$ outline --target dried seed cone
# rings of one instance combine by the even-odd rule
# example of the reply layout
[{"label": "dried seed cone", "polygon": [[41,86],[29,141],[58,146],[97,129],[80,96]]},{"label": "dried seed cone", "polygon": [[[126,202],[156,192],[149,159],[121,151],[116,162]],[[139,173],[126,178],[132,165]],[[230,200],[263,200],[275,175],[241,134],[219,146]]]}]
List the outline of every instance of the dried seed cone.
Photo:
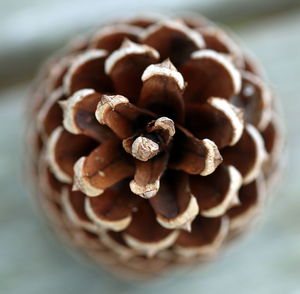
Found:
[{"label": "dried seed cone", "polygon": [[45,65],[36,82],[29,103],[30,163],[39,202],[55,228],[69,243],[78,248],[87,256],[109,269],[146,275],[157,275],[175,266],[203,261],[212,256],[230,239],[245,231],[261,207],[266,192],[270,193],[271,181],[278,169],[281,135],[278,123],[273,94],[265,83],[256,64],[245,54],[226,32],[200,17],[170,18],[141,17],[118,23],[113,23],[103,27],[89,37],[77,39],[63,52],[54,57]]}]

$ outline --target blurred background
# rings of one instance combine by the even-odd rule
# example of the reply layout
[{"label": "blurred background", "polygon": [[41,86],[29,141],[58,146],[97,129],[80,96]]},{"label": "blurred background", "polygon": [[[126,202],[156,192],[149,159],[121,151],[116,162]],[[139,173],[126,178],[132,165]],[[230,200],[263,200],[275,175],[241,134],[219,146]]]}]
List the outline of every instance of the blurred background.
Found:
[{"label": "blurred background", "polygon": [[[55,293],[59,294],[96,293],[205,293],[273,293],[300,293],[300,179],[299,135],[300,131],[300,0],[162,0],[113,0],[109,1],[97,0],[53,0],[49,1],[31,0],[0,0],[0,179],[0,294]],[[286,120],[289,159],[280,189],[270,202],[267,208],[260,227],[235,246],[224,252],[217,261],[203,268],[178,274],[163,280],[140,285],[118,280],[101,271],[80,263],[67,253],[58,241],[50,234],[45,225],[35,212],[22,176],[23,144],[24,125],[23,108],[30,81],[42,60],[76,34],[91,29],[110,18],[126,14],[135,14],[141,11],[148,11],[166,13],[198,12],[229,27],[242,39],[244,44],[261,60],[270,82],[280,96]]]}]

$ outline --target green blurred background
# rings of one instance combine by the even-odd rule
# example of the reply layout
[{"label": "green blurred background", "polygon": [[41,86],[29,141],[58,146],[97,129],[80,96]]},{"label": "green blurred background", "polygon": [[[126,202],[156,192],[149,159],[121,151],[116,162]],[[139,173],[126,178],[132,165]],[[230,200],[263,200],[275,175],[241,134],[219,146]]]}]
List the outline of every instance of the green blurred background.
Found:
[{"label": "green blurred background", "polygon": [[[17,294],[54,293],[58,294],[103,293],[203,293],[280,294],[285,293],[300,294],[300,179],[299,135],[300,131],[300,1],[296,0],[157,0],[146,1],[140,0],[114,0],[108,1],[98,0],[53,0],[49,1],[33,0],[0,0],[0,179],[0,294]],[[81,263],[68,254],[58,241],[51,235],[41,218],[35,211],[22,174],[22,163],[25,156],[23,147],[24,122],[23,111],[29,83],[43,59],[63,44],[73,35],[91,29],[109,18],[127,14],[135,14],[141,11],[148,11],[164,13],[198,12],[229,27],[243,40],[243,44],[253,52],[261,61],[271,84],[280,96],[286,120],[289,159],[287,163],[285,175],[279,191],[268,204],[260,226],[238,244],[224,252],[217,261],[205,267],[192,271],[177,273],[166,279],[141,285],[118,280],[102,271]]]}]

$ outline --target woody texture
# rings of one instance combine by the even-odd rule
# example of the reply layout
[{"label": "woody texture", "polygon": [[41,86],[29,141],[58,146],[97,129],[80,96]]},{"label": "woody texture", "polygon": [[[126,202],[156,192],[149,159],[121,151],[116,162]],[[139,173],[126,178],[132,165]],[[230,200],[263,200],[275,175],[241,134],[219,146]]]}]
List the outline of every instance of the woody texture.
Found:
[{"label": "woody texture", "polygon": [[224,245],[248,229],[272,190],[274,177],[278,172],[282,137],[276,109],[275,96],[266,83],[256,62],[244,52],[228,33],[201,17],[166,18],[145,16],[108,24],[89,36],[77,38],[45,64],[35,82],[28,104],[30,168],[38,201],[43,212],[48,218],[53,228],[67,243],[104,268],[116,272],[155,276],[177,266],[202,262],[216,255]]}]

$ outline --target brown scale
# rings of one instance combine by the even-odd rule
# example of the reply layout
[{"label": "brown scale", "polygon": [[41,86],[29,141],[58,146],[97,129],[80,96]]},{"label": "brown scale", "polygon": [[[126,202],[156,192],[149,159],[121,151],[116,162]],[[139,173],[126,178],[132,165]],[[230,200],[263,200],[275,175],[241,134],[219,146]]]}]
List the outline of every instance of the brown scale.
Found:
[{"label": "brown scale", "polygon": [[[52,134],[53,144],[49,144],[48,150],[50,159],[50,167],[54,170],[57,165],[61,171],[66,174],[70,178],[72,178],[74,173],[73,168],[76,161],[82,156],[89,154],[90,151],[94,149],[95,145],[95,141],[90,138],[82,135],[76,136],[64,130],[59,126]],[[58,136],[54,139],[55,134]],[[69,143],[72,142],[72,144]]]},{"label": "brown scale", "polygon": [[253,223],[255,219],[254,216],[258,214],[258,213],[261,208],[265,195],[265,191],[264,182],[262,178],[258,178],[258,179],[254,181],[247,185],[242,186],[239,192],[239,197],[240,205],[232,208],[228,210],[227,214],[231,220],[231,234],[236,235],[234,234],[241,233],[243,229]]},{"label": "brown scale", "polygon": [[128,39],[134,42],[138,42],[138,35],[139,31],[136,24],[126,25],[128,24],[114,24],[109,27],[103,28],[94,34],[94,36],[90,42],[90,48],[101,49],[108,50],[106,51],[112,52],[116,50],[120,47],[124,40],[124,39]]},{"label": "brown scale", "polygon": [[39,113],[38,120],[39,118],[38,125],[44,138],[47,138],[55,129],[61,125],[63,118],[63,113],[61,108],[58,103],[59,100],[65,99],[65,95],[64,97],[61,87],[52,93],[52,94],[49,98],[42,106]]},{"label": "brown scale", "polygon": [[262,117],[268,115],[270,110],[271,91],[264,85],[260,78],[248,72],[242,72],[242,87],[240,93],[232,98],[232,103],[241,108],[245,109],[244,118],[246,122],[250,123],[259,129],[263,129],[266,127],[269,118]]},{"label": "brown scale", "polygon": [[[204,178],[196,175],[190,176],[190,185],[192,194],[196,197],[201,215],[202,211],[205,216],[204,212],[214,207],[223,202],[232,188],[230,187],[231,181],[230,172],[228,166],[227,168],[224,164],[218,167],[214,173]],[[235,200],[236,195],[232,195],[232,201]],[[227,206],[229,207],[233,204],[231,200],[231,204],[230,201]],[[239,203],[233,203],[235,205]],[[240,186],[238,184],[238,189]]]},{"label": "brown scale", "polygon": [[105,75],[104,70],[104,63],[107,56],[107,51],[89,51],[80,54],[72,65],[65,74],[66,78],[64,79],[64,83],[66,95],[70,96],[75,92],[81,89],[87,89],[91,88],[97,91],[102,92],[109,92],[112,90],[111,79]]}]

